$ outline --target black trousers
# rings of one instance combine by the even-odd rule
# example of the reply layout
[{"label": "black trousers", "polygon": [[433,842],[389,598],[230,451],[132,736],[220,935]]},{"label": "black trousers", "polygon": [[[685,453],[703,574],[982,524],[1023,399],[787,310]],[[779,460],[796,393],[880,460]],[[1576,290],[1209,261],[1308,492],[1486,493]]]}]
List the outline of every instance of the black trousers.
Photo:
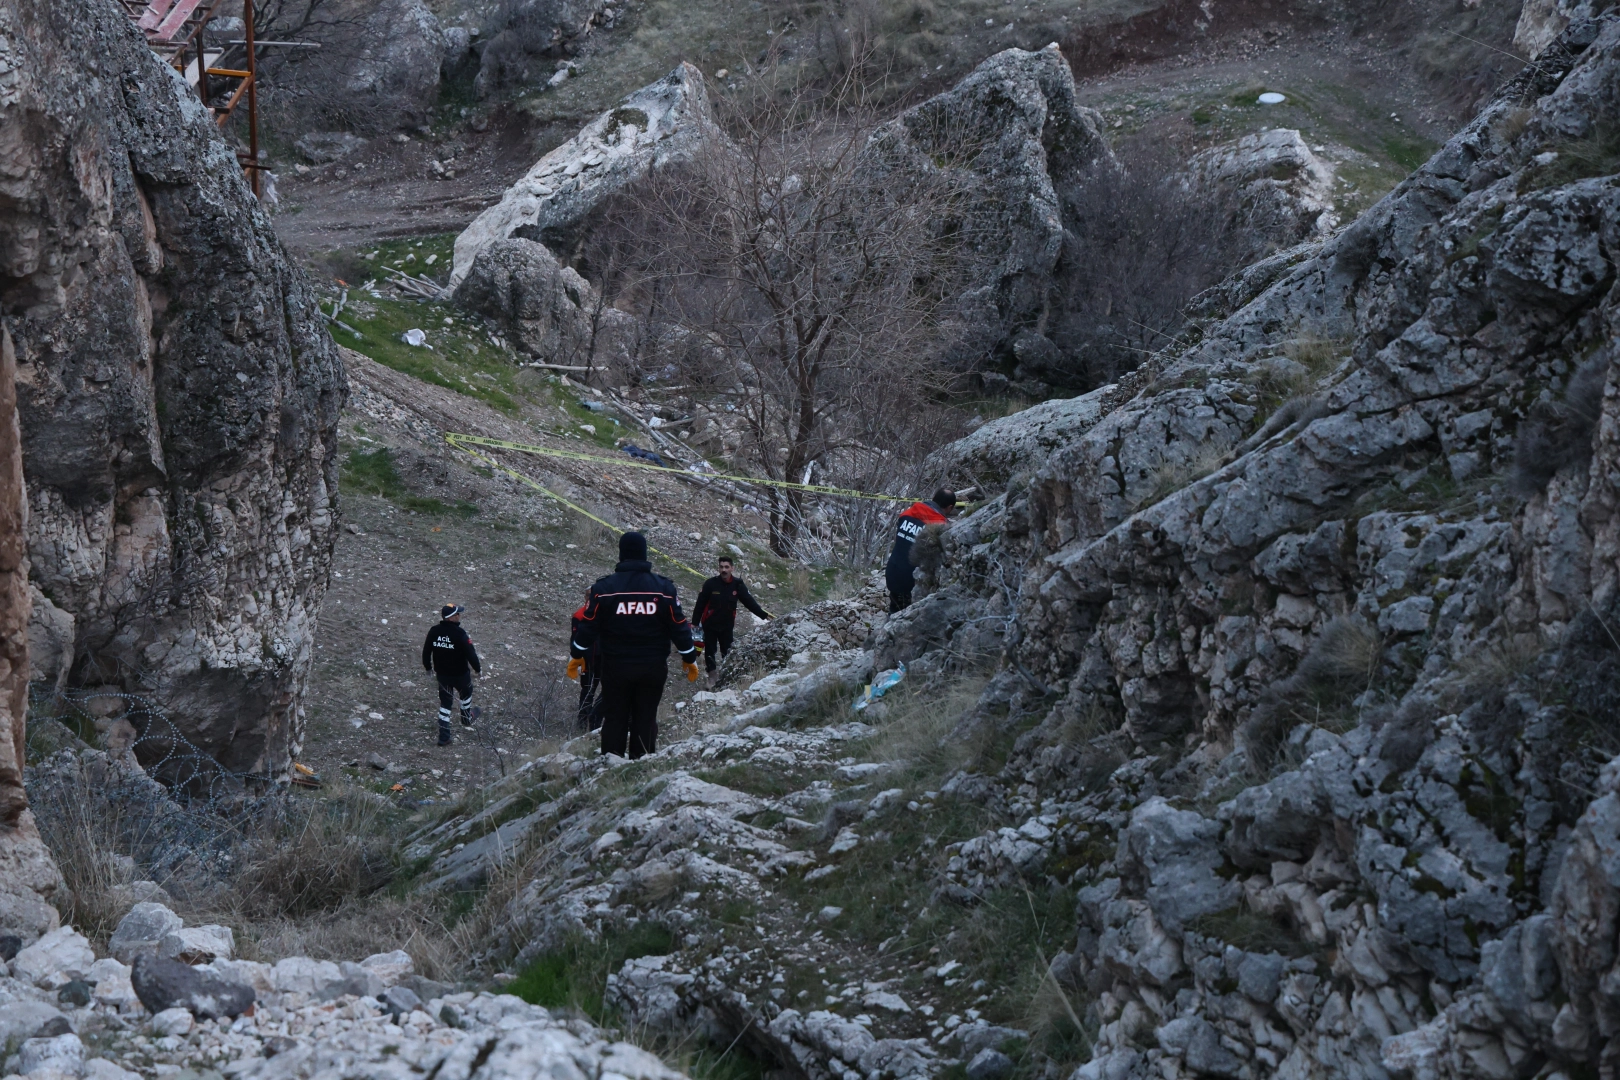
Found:
[{"label": "black trousers", "polygon": [[593,731],[601,728],[603,716],[603,699],[601,691],[602,682],[595,670],[588,666],[580,674],[580,690],[578,708],[578,727],[580,731]]},{"label": "black trousers", "polygon": [[889,613],[893,613],[904,609],[911,603],[914,586],[913,568],[908,563],[902,567],[891,562],[886,568],[886,585],[890,595]]},{"label": "black trousers", "polygon": [[440,676],[438,683],[439,704],[438,725],[440,743],[445,744],[451,741],[451,719],[456,703],[456,696],[460,697],[462,718],[464,722],[469,722],[473,691],[471,672],[462,674],[459,678],[451,677],[447,682],[445,677]]},{"label": "black trousers", "polygon": [[708,672],[713,673],[717,666],[717,655],[722,661],[731,649],[734,639],[734,623],[703,624],[705,665]]},{"label": "black trousers", "polygon": [[599,677],[602,692],[601,748],[604,754],[610,753],[634,759],[655,751],[658,731],[657,712],[667,677],[667,665],[621,669],[607,664]]}]

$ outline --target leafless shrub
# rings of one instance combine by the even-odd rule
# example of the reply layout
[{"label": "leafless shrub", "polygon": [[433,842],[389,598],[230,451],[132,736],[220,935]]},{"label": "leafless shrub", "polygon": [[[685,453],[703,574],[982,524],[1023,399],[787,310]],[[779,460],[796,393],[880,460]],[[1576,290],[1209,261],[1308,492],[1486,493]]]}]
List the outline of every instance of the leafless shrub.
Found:
[{"label": "leafless shrub", "polygon": [[1590,461],[1593,450],[1593,435],[1600,417],[1610,361],[1606,351],[1580,367],[1572,374],[1560,399],[1536,404],[1520,427],[1516,441],[1513,479],[1515,488],[1526,498],[1543,493],[1554,475],[1563,469]]},{"label": "leafless shrub", "polygon": [[[893,478],[927,449],[917,439],[941,421],[940,399],[950,388],[949,374],[932,359],[931,349],[960,279],[959,243],[940,227],[952,217],[959,194],[947,169],[930,175],[875,170],[863,151],[878,120],[853,79],[832,94],[811,96],[756,80],[756,91],[721,109],[722,134],[685,170],[665,172],[629,195],[603,227],[618,239],[596,242],[597,251],[615,249],[618,266],[634,265],[615,297],[619,306],[633,308],[649,328],[649,348],[639,361],[650,370],[671,367],[697,392],[742,391],[736,398],[748,466],[771,479],[851,483],[875,474]],[[809,515],[803,491],[772,489],[766,496],[773,551],[792,555]]]},{"label": "leafless shrub", "polygon": [[1194,198],[1182,184],[1179,164],[1161,147],[1125,146],[1118,151],[1121,167],[1100,166],[1061,192],[1067,228],[1065,247],[1057,275],[1058,311],[1047,334],[1063,356],[1054,368],[1027,373],[1055,385],[1084,390],[1109,382],[1138,365],[1146,356],[1172,345],[1188,326],[1183,311],[1192,297],[1226,277],[1251,253],[1253,238],[1244,226],[1238,194],[1202,191]]},{"label": "leafless shrub", "polygon": [[389,883],[394,876],[393,837],[384,817],[385,801],[369,792],[344,788],[325,798],[269,800],[259,814],[243,823],[246,852],[243,869],[236,880],[250,901],[243,906],[250,915],[292,917],[336,909],[351,898],[368,896]]}]

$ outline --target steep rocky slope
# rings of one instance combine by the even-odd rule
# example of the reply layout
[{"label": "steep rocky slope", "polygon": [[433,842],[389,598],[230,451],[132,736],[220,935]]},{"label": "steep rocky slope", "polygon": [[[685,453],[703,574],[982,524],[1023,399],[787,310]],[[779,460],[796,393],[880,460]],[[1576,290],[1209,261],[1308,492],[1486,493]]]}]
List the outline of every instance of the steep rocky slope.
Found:
[{"label": "steep rocky slope", "polygon": [[58,912],[48,903],[62,888],[60,876],[43,844],[30,811],[24,783],[25,735],[28,683],[27,625],[30,612],[24,533],[27,511],[22,478],[22,463],[15,398],[15,362],[8,330],[0,323],[0,935],[28,941],[58,926]]},{"label": "steep rocky slope", "polygon": [[1615,161],[1603,134],[1614,122],[1620,19],[1579,20],[1452,142],[1370,213],[1321,248],[1283,259],[1280,277],[1183,353],[1137,374],[1139,392],[947,535],[947,586],[907,620],[981,600],[1008,612],[1009,662],[981,704],[979,718],[1044,712],[999,778],[1014,799],[1057,798],[1060,813],[1093,834],[1078,872],[1082,926],[1071,976],[1097,997],[1101,1034],[1088,1076],[1210,1074],[1531,1076],[1546,1068],[1595,1069],[1607,1054],[1608,860],[1613,712],[1601,675],[1613,662],[1615,561],[1611,367]]},{"label": "steep rocky slope", "polygon": [[[978,435],[938,460],[1009,481],[1005,492],[944,532],[936,588],[853,651],[806,612],[792,644],[750,652],[754,681],[700,702],[718,713],[712,729],[634,767],[561,755],[539,761],[524,793],[421,839],[441,874],[474,864],[519,875],[509,937],[486,958],[550,959],[650,920],[671,928],[666,949],[626,961],[608,986],[621,1013],[654,1030],[699,1030],[815,1076],[928,1075],[960,1063],[973,1075],[1166,1076],[1599,1076],[1613,1057],[1616,784],[1612,677],[1617,654],[1613,353],[1616,71],[1620,71],[1620,17],[1578,20],[1446,147],[1371,212],[1326,243],[1285,252],[1207,297],[1200,338],[1091,398],[990,424],[1027,451],[997,456]],[[1019,933],[1007,897],[1075,904],[1060,945]],[[848,723],[848,700],[874,670],[904,662],[913,691]],[[1033,987],[974,936],[979,917],[995,921],[994,947],[1041,958]],[[987,663],[993,677],[965,712],[940,695]],[[1081,1034],[1065,1044],[1020,994],[1045,1000]],[[931,744],[919,714],[956,728]]]},{"label": "steep rocky slope", "polygon": [[109,685],[146,694],[227,770],[272,778],[284,773],[301,737],[300,701],[335,528],[335,429],[345,390],[342,367],[302,271],[289,262],[225,142],[186,86],[156,60],[119,7],[87,0],[68,4],[8,6],[0,11],[0,50],[6,55],[6,107],[0,130],[6,188],[0,222],[0,306],[15,345],[29,514],[34,674],[47,684]]}]

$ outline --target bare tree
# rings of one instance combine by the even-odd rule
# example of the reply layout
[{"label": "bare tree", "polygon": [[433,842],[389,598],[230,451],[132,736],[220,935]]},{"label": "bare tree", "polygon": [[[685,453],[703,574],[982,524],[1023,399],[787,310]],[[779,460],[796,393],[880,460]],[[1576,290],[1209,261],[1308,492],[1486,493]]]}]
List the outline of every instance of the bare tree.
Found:
[{"label": "bare tree", "polygon": [[[617,231],[639,244],[638,272],[624,294],[656,333],[650,363],[675,366],[685,383],[735,391],[749,465],[776,480],[870,476],[876,463],[891,480],[894,460],[905,459],[920,416],[939,412],[952,375],[936,362],[941,328],[964,279],[961,245],[951,228],[961,198],[955,170],[941,168],[928,175],[884,170],[865,151],[876,123],[853,79],[819,99],[766,86],[741,106],[731,104],[709,144],[690,167],[658,177],[639,190]],[[806,519],[805,493],[772,488],[768,497],[772,550],[789,555]]]}]

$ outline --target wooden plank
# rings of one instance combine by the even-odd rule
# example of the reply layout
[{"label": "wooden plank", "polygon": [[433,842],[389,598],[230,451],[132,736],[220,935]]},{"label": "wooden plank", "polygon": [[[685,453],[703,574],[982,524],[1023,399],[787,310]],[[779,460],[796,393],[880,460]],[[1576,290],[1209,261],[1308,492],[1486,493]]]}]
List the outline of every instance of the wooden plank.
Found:
[{"label": "wooden plank", "polygon": [[174,0],[150,0],[136,24],[144,31],[151,31],[156,29],[169,9]]},{"label": "wooden plank", "polygon": [[159,41],[170,41],[182,29],[189,18],[204,0],[178,0],[158,26],[154,35]]},{"label": "wooden plank", "polygon": [[[196,87],[199,81],[198,70],[198,63],[196,59],[192,59],[185,69],[185,79],[190,86]],[[209,75],[222,75],[227,73],[213,68],[210,66],[222,56],[224,52],[211,52],[205,55],[209,66],[208,71]]]}]

